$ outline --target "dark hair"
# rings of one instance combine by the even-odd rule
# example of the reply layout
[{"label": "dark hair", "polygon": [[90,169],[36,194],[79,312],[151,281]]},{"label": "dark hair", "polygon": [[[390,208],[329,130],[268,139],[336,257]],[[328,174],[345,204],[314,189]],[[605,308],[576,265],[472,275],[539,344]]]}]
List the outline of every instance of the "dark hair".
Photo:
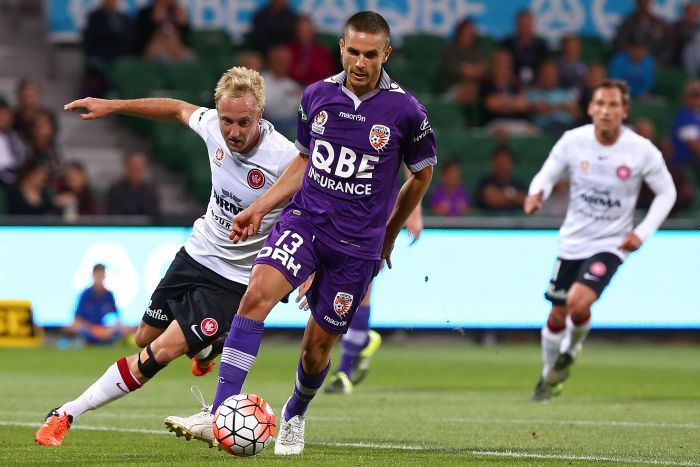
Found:
[{"label": "dark hair", "polygon": [[[464,17],[461,21],[457,23],[453,32],[452,42],[455,43],[457,42],[462,31],[465,27],[470,26],[474,27],[476,30],[476,24],[468,17]],[[477,41],[478,39],[478,30],[477,32]]]},{"label": "dark hair", "polygon": [[104,272],[106,269],[105,265],[101,263],[98,263],[93,266],[93,272],[102,271]]},{"label": "dark hair", "polygon": [[361,11],[351,16],[346,22],[343,29],[343,37],[347,34],[349,29],[352,29],[358,32],[370,33],[371,34],[383,34],[386,38],[385,47],[388,47],[390,42],[390,28],[386,20],[380,14],[373,11]]},{"label": "dark hair", "polygon": [[511,159],[511,160],[515,161],[515,157],[513,152],[509,146],[502,144],[500,144],[495,147],[491,153],[491,160],[495,159],[498,155],[504,154],[508,155]]},{"label": "dark hair", "polygon": [[17,171],[17,183],[18,183],[26,179],[26,178],[37,170],[42,169],[48,169],[48,164],[40,159],[35,157],[30,157]]},{"label": "dark hair", "polygon": [[618,89],[621,94],[623,105],[626,107],[630,104],[630,93],[628,84],[624,80],[612,79],[605,79],[599,84],[593,87],[591,94],[592,98],[599,89]]}]

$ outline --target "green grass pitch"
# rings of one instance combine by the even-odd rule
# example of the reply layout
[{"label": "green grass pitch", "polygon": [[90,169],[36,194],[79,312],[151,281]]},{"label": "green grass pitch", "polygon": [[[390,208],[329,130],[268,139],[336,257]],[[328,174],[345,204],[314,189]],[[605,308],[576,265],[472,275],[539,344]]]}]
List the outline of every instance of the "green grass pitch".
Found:
[{"label": "green grass pitch", "polygon": [[[199,409],[188,388],[197,383],[207,398],[212,399],[216,382],[215,374],[196,379],[189,372],[189,360],[183,359],[172,364],[141,390],[102,409],[84,414],[57,449],[35,445],[32,434],[48,410],[76,396],[118,358],[136,349],[128,347],[58,351],[54,349],[0,350],[0,465],[70,464],[74,465],[153,464],[219,465],[223,462],[298,465],[468,465],[596,465],[700,465],[700,348],[688,346],[617,346],[587,345],[561,395],[545,405],[528,402],[539,371],[539,349],[533,345],[478,347],[453,343],[439,345],[386,344],[376,356],[368,379],[349,396],[319,394],[307,414],[306,449],[302,456],[283,458],[274,455],[272,447],[251,459],[238,459],[193,440],[188,442],[165,431],[162,419],[169,415],[190,415]],[[291,390],[298,356],[298,345],[264,340],[262,351],[244,389],[268,399],[277,414]]]}]

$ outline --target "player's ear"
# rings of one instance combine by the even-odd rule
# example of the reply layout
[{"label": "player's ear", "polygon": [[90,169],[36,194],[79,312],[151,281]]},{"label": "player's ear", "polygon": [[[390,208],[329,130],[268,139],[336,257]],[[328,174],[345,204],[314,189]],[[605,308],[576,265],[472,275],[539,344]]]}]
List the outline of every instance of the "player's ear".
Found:
[{"label": "player's ear", "polygon": [[393,49],[391,49],[393,48],[389,45],[385,47],[384,52],[382,63],[386,63]]}]

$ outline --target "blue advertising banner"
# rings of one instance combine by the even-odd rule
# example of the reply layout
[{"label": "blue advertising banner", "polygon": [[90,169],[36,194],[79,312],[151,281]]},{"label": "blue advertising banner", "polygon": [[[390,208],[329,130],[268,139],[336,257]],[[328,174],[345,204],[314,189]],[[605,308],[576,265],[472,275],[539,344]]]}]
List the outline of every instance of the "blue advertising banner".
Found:
[{"label": "blue advertising banner", "polygon": [[[515,17],[518,11],[528,9],[535,13],[537,30],[540,35],[552,41],[570,32],[612,39],[617,23],[634,8],[634,0],[290,0],[290,5],[297,11],[310,14],[321,31],[339,33],[345,20],[355,12],[368,9],[378,11],[386,17],[390,24],[393,34],[398,38],[407,33],[426,32],[446,36],[450,35],[456,23],[465,17],[470,17],[478,24],[482,32],[499,38],[512,33]],[[196,28],[227,30],[234,38],[240,38],[249,28],[254,12],[268,2],[266,0],[180,0],[188,9],[192,25]],[[89,12],[99,4],[99,0],[48,0],[48,25],[50,36],[55,41],[78,41]],[[678,17],[688,0],[654,0],[654,11],[663,18],[672,22]],[[140,6],[150,3],[146,0],[121,0],[123,9],[133,15]]]},{"label": "blue advertising banner", "polygon": [[[557,231],[427,229],[416,244],[409,246],[408,236],[404,234],[398,239],[392,257],[394,269],[382,271],[375,281],[372,297],[372,325],[376,327],[403,328],[492,328],[496,329],[541,328],[549,312],[549,304],[543,298],[555,261],[557,246]],[[0,227],[0,299],[27,299],[32,302],[37,324],[43,326],[65,326],[71,323],[80,292],[91,284],[92,266],[99,262],[107,266],[107,285],[114,292],[121,318],[126,324],[137,325],[145,311],[150,295],[189,233],[188,228],[114,227]],[[593,326],[597,328],[700,328],[700,231],[661,231],[652,236],[639,253],[631,254],[593,310]],[[299,310],[293,302],[286,305],[280,304],[271,313],[266,323],[270,327],[305,327],[310,312]]]}]

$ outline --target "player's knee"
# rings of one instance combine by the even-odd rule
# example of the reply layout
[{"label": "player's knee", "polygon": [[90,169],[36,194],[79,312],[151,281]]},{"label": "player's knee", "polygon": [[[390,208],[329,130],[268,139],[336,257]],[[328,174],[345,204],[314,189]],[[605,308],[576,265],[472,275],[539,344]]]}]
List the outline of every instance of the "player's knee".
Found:
[{"label": "player's knee", "polygon": [[151,343],[150,337],[147,334],[143,329],[144,328],[139,327],[136,332],[134,338],[134,340],[137,346],[141,348],[145,348],[147,345]]},{"label": "player's knee", "polygon": [[254,319],[257,319],[259,311],[267,308],[269,300],[260,288],[250,287],[246,292],[239,307],[238,314],[243,317]]},{"label": "player's knee", "polygon": [[568,313],[574,321],[583,319],[588,315],[590,315],[590,303],[586,300],[580,297],[569,297],[567,300],[567,307]]}]

